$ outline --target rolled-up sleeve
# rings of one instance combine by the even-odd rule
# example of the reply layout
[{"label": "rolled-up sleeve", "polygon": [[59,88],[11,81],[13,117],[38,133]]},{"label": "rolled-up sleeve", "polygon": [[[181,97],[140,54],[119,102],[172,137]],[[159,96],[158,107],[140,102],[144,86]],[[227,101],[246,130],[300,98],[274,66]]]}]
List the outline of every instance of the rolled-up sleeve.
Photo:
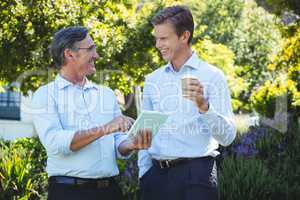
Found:
[{"label": "rolled-up sleeve", "polygon": [[114,136],[115,143],[116,153],[117,158],[122,159],[126,159],[130,158],[133,153],[132,151],[130,154],[129,154],[125,156],[124,156],[119,152],[118,148],[121,143],[126,140],[127,140],[128,136],[125,134],[119,133],[115,133]]},{"label": "rolled-up sleeve", "polygon": [[67,155],[71,153],[70,145],[75,134],[76,130],[64,130],[62,127],[55,102],[49,91],[48,87],[43,87],[36,91],[34,95],[31,103],[33,115],[33,120],[35,128],[40,139],[48,154],[53,155]]},{"label": "rolled-up sleeve", "polygon": [[209,104],[209,110],[205,113],[199,115],[203,120],[207,122],[209,128],[212,135],[214,139],[218,141],[218,143],[224,146],[230,145],[233,141],[236,135],[236,129],[233,120],[233,114],[232,110],[230,93],[227,84],[225,77],[223,74],[216,76],[212,83],[209,87],[209,96],[208,100]]}]

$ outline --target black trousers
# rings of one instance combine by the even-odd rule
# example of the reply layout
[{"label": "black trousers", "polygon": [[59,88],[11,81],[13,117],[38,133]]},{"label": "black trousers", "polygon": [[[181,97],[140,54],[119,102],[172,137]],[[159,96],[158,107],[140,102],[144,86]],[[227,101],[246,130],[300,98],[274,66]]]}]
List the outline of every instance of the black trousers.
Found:
[{"label": "black trousers", "polygon": [[218,200],[217,175],[217,171],[215,159],[211,157],[206,157],[204,158],[199,158],[188,161],[186,163],[177,165],[173,167],[167,168],[162,169],[158,166],[153,165],[142,177],[140,180],[141,198],[143,200]]},{"label": "black trousers", "polygon": [[58,183],[49,182],[48,191],[48,200],[123,200],[122,192],[116,181],[113,181],[111,185],[107,188],[83,187],[77,185],[73,185]]}]

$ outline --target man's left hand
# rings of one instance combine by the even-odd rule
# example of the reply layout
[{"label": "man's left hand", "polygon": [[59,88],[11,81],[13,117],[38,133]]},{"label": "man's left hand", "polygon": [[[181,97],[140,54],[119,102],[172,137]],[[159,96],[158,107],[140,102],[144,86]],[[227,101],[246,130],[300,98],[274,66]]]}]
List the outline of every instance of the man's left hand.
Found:
[{"label": "man's left hand", "polygon": [[151,146],[152,136],[152,132],[149,130],[139,130],[137,134],[133,137],[128,139],[130,140],[129,144],[129,148],[132,150],[136,150],[147,149]]},{"label": "man's left hand", "polygon": [[128,138],[119,145],[118,149],[121,154],[125,156],[130,154],[132,151],[137,150],[147,149],[151,146],[152,136],[152,132],[149,130],[139,130],[137,134],[134,137],[130,137]]}]

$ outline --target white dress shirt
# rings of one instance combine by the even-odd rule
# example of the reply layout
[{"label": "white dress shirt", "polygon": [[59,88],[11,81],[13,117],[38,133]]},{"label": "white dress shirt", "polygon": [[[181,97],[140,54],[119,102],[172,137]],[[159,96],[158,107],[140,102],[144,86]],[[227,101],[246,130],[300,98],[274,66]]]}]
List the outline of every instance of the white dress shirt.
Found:
[{"label": "white dress shirt", "polygon": [[82,130],[103,125],[111,120],[115,117],[121,115],[121,112],[118,105],[113,91],[106,87],[96,85],[86,79],[86,82],[82,88],[70,82],[58,75],[54,81],[46,85],[39,88],[35,93],[32,101],[34,125],[41,141],[47,152],[48,157],[46,170],[49,176],[55,176],[59,175],[86,178],[98,178],[115,176],[119,173],[116,161],[117,156],[122,157],[117,149],[119,144],[128,136],[116,133],[101,137],[83,148],[75,152],[70,151],[70,145],[75,133],[80,130]]},{"label": "white dress shirt", "polygon": [[[148,110],[159,111],[170,115],[167,121],[153,138],[151,147],[147,150],[141,150],[139,153],[138,166],[139,164],[139,178],[153,165],[151,159],[174,159],[183,157],[188,158],[210,156],[214,156],[218,155],[217,149],[219,144],[226,146],[233,142],[236,135],[236,130],[233,121],[233,116],[231,104],[230,94],[225,77],[221,70],[202,61],[201,61],[194,52],[192,55],[181,68],[178,72],[174,70],[170,63],[163,67],[158,69],[146,77],[143,95],[143,109]],[[187,75],[191,75],[197,78],[204,87],[204,95],[209,103],[209,109],[205,114],[200,113],[195,105],[192,101],[182,97],[181,78]]]}]

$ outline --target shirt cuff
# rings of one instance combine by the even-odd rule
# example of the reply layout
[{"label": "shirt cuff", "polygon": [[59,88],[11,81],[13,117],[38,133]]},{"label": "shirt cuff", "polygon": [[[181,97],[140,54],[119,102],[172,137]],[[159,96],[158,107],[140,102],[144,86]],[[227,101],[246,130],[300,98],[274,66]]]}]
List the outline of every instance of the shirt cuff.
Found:
[{"label": "shirt cuff", "polygon": [[116,133],[114,136],[115,140],[115,146],[117,158],[122,159],[129,159],[134,152],[135,151],[133,151],[127,155],[125,156],[124,156],[119,152],[119,148],[118,148],[121,143],[126,140],[127,140],[128,136],[127,134]]},{"label": "shirt cuff", "polygon": [[217,128],[218,127],[214,125],[218,120],[219,115],[218,114],[212,105],[210,103],[208,111],[204,113],[199,113],[201,118],[202,119],[207,122],[207,123],[211,129],[211,133],[213,133],[213,134],[218,132]]},{"label": "shirt cuff", "polygon": [[230,120],[230,119],[225,117],[220,114],[210,105],[209,110],[205,113],[200,114],[201,119],[203,119],[207,124],[210,130],[211,135],[217,140],[219,144],[223,146],[227,146],[232,143],[235,137],[236,133],[236,131],[234,126]]},{"label": "shirt cuff", "polygon": [[143,176],[143,174],[144,176],[149,169],[150,171],[150,169],[152,166],[152,164],[148,165],[139,166],[139,176],[137,177],[142,178]]},{"label": "shirt cuff", "polygon": [[209,104],[208,109],[206,112],[203,113],[201,112],[198,113],[203,117],[207,117],[205,118],[210,117],[217,117],[217,113],[214,108],[211,104]]},{"label": "shirt cuff", "polygon": [[60,137],[58,141],[61,141],[60,145],[58,147],[58,151],[65,155],[69,155],[69,154],[73,153],[73,152],[70,147],[73,139],[76,132],[75,130],[63,130],[62,133],[58,133],[58,134]]}]

